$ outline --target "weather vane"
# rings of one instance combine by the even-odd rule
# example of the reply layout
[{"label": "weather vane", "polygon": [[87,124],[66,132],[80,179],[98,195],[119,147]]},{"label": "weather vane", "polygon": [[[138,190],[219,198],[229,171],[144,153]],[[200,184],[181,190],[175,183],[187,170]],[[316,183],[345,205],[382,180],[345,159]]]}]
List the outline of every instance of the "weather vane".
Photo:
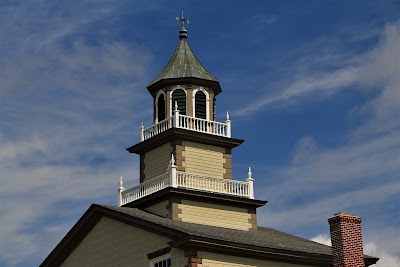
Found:
[{"label": "weather vane", "polygon": [[177,17],[176,18],[177,23],[182,23],[182,26],[186,25],[185,24],[185,22],[189,24],[189,17],[185,18],[184,15],[184,11],[182,7],[182,16],[181,18]]}]

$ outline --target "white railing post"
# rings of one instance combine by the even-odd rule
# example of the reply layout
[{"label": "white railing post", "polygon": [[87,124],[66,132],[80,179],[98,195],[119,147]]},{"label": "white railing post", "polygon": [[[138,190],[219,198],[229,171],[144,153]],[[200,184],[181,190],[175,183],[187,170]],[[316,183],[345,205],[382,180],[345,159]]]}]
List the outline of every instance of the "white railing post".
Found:
[{"label": "white railing post", "polygon": [[230,138],[231,138],[231,122],[228,111],[227,110],[226,117],[226,136]]},{"label": "white railing post", "polygon": [[175,161],[174,156],[175,155],[171,154],[171,158],[170,173],[170,186],[176,188],[177,188],[177,166],[175,165]]},{"label": "white railing post", "polygon": [[125,189],[123,186],[122,176],[121,175],[119,183],[120,187],[118,189],[118,206],[121,207],[123,205],[123,201],[122,194]]},{"label": "white railing post", "polygon": [[140,128],[141,130],[141,141],[144,141],[144,123],[143,120]]},{"label": "white railing post", "polygon": [[175,107],[173,113],[173,127],[175,128],[179,128],[179,113],[177,101],[175,101]]},{"label": "white railing post", "polygon": [[252,174],[251,169],[249,166],[248,173],[248,178],[246,180],[248,184],[248,189],[249,197],[250,199],[254,199],[254,186],[253,188],[254,183],[254,179],[252,178]]}]

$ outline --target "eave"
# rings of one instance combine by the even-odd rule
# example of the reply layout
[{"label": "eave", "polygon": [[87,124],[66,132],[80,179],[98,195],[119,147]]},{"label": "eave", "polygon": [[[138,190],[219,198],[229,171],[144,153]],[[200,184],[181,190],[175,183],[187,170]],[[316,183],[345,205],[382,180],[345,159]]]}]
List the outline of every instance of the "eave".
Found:
[{"label": "eave", "polygon": [[160,146],[161,145],[174,140],[180,140],[196,142],[204,144],[212,145],[227,148],[233,148],[238,146],[244,142],[244,140],[219,136],[212,135],[178,128],[172,128],[153,137],[126,149],[131,153],[142,154]]}]

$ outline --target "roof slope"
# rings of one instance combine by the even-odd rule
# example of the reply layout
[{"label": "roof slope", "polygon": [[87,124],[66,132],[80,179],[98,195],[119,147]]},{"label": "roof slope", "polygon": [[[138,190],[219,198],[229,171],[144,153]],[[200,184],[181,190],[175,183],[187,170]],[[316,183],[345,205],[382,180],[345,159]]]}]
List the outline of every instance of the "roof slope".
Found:
[{"label": "roof slope", "polygon": [[[244,231],[177,221],[161,217],[136,208],[121,207],[93,204],[91,206],[43,262],[40,266],[47,267],[60,266],[103,216],[105,216],[133,226],[169,237],[173,240],[169,244],[177,247],[184,248],[195,246],[218,253],[235,253],[231,255],[237,256],[241,255],[248,258],[259,257],[271,260],[316,266],[332,267],[332,254],[331,247],[305,239],[281,232],[272,228],[266,227],[259,227],[257,232]],[[378,258],[368,256],[364,255],[365,266],[369,266],[377,262]]]},{"label": "roof slope", "polygon": [[246,245],[268,248],[281,249],[301,252],[317,254],[332,255],[331,247],[302,238],[298,237],[267,227],[259,227],[257,232],[244,231],[204,225],[178,221],[157,216],[136,208],[131,208],[99,205],[105,208],[109,209],[151,222],[175,230],[179,231],[192,236],[196,236]]},{"label": "roof slope", "polygon": [[187,31],[183,28],[180,32],[180,40],[173,54],[168,62],[158,75],[149,83],[147,87],[150,87],[156,83],[162,80],[168,79],[183,78],[196,78],[214,82],[218,82],[218,80],[211,74],[205,68],[196,57],[192,51],[187,40]]}]

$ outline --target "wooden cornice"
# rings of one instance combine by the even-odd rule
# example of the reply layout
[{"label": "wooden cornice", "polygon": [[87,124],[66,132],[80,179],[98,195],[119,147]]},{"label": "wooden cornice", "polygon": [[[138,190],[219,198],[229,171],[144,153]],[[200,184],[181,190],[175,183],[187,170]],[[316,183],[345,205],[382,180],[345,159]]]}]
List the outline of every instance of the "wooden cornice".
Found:
[{"label": "wooden cornice", "polygon": [[179,140],[190,141],[205,144],[217,146],[231,149],[238,146],[244,142],[244,140],[213,135],[184,129],[178,128],[170,128],[164,132],[126,149],[131,153],[142,154],[147,152],[160,146],[161,145],[174,140]]}]

